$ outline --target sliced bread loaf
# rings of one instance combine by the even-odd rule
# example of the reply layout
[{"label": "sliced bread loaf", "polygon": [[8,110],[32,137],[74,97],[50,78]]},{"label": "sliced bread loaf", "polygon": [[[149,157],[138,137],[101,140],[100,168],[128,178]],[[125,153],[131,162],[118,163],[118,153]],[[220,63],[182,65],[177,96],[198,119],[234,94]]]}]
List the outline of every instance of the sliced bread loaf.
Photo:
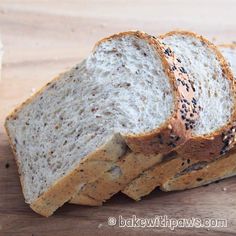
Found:
[{"label": "sliced bread loaf", "polygon": [[[93,182],[103,173],[116,167],[115,163],[124,155],[129,148],[133,151],[141,151],[145,153],[166,153],[187,140],[190,134],[190,130],[184,128],[190,124],[192,129],[198,112],[190,112],[191,107],[195,106],[195,100],[193,96],[193,88],[184,69],[176,59],[170,48],[163,45],[154,38],[144,33],[131,31],[114,35],[102,40],[97,44],[89,57],[71,70],[59,76],[16,109],[6,119],[5,126],[16,158],[25,200],[33,210],[45,216],[51,215],[55,210],[66,202],[87,183]],[[186,106],[185,119],[183,119],[179,107]],[[181,82],[177,85],[177,79]]]},{"label": "sliced bread loaf", "polygon": [[[236,155],[234,150],[228,154],[223,156],[219,159],[209,163],[205,162],[200,162],[190,165],[184,169],[180,171],[176,171],[171,178],[167,179],[162,182],[161,189],[165,191],[180,190],[189,189],[200,186],[208,184],[213,182],[219,180],[236,175]],[[220,50],[229,63],[233,72],[236,76],[236,49],[235,45],[224,45],[219,47]]]},{"label": "sliced bread loaf", "polygon": [[[136,139],[136,141],[129,137],[126,141],[131,149],[137,152],[131,152],[124,156],[107,171],[94,182],[89,183],[83,186],[79,192],[74,195],[70,202],[75,204],[90,205],[100,205],[111,197],[111,196],[120,191],[131,181],[144,171],[155,164],[161,162],[163,158],[162,154],[166,153],[166,149],[161,149],[161,147],[165,142],[166,138],[162,135],[156,135],[155,137],[151,137],[152,141],[150,142],[145,138]],[[180,110],[179,115],[182,117],[179,119],[186,120],[183,129],[189,130],[193,129],[199,109],[197,105],[197,101],[194,97],[194,90],[193,84],[189,81],[188,76],[184,68],[181,64],[180,59],[173,57],[172,50],[167,46],[163,51],[172,61],[170,70],[175,73],[179,87],[181,90],[182,96],[187,96],[187,100],[183,99],[180,99]],[[173,132],[170,135],[171,139],[167,145],[173,149],[177,146],[175,142],[179,140],[180,136],[176,136]],[[184,74],[186,77],[184,81],[179,77]],[[172,124],[170,124],[168,128],[172,128]],[[156,154],[149,154],[154,152]],[[164,109],[160,107],[161,110]],[[184,112],[182,109],[184,107]]]},{"label": "sliced bread loaf", "polygon": [[175,159],[165,163],[157,165],[146,171],[128,185],[122,192],[136,200],[148,194],[154,189],[177,173],[182,171],[192,165],[199,162],[207,162],[218,158],[234,147],[235,137],[235,128],[233,122],[235,119],[235,97],[233,75],[218,49],[202,37],[192,33],[186,32],[172,32],[161,37],[165,43],[172,46],[174,51],[181,60],[187,71],[191,80],[196,88],[196,96],[201,107],[199,114],[199,118],[196,125],[192,131],[194,136],[187,141],[184,145],[176,149],[173,155]]}]

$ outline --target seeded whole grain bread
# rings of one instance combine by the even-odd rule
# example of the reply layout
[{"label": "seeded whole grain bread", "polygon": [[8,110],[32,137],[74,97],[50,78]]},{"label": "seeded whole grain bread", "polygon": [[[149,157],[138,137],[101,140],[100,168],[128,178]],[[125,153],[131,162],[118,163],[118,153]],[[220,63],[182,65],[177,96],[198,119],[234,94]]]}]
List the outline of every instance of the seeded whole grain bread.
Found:
[{"label": "seeded whole grain bread", "polygon": [[[236,175],[236,155],[234,150],[228,154],[223,156],[219,159],[209,163],[205,162],[201,162],[190,165],[186,168],[181,171],[177,172],[170,178],[162,182],[161,189],[164,191],[169,191],[189,189],[197,187],[204,185],[229,177]],[[220,50],[229,63],[235,76],[236,74],[236,46],[233,44],[229,45],[225,45],[219,46]]]},{"label": "seeded whole grain bread", "polygon": [[[193,130],[193,137],[187,141],[184,145],[177,149],[172,154],[173,160],[158,164],[143,173],[129,184],[122,192],[136,200],[140,200],[140,198],[146,195],[179,172],[183,171],[190,166],[199,163],[206,163],[215,160],[229,151],[234,149],[235,137],[235,104],[230,96],[235,97],[233,75],[218,49],[202,37],[192,33],[186,32],[171,32],[161,37],[167,45],[172,46],[175,53],[181,60],[191,79],[195,81],[194,86],[196,90],[196,96],[201,107],[198,122],[204,123],[205,118],[205,130],[198,123]],[[220,67],[225,78],[219,74],[218,80],[219,84],[215,85],[217,78],[214,67]],[[200,76],[194,69],[198,68],[200,72],[204,71],[203,78],[205,78],[207,83],[202,83]],[[220,87],[219,83],[224,80],[232,83],[232,91],[229,86],[225,86],[224,81]],[[230,101],[232,112],[229,110],[224,110],[224,106]],[[205,96],[205,100],[208,105],[204,107],[202,96]],[[207,49],[211,51],[211,57],[205,53]],[[227,113],[231,114],[231,118],[224,115]],[[206,96],[208,89],[211,96]],[[207,70],[207,65],[210,69],[211,74]],[[231,75],[227,81],[228,73]],[[206,64],[206,60],[209,61],[209,65]],[[225,116],[224,122],[221,118]],[[222,125],[218,120],[222,120]],[[217,96],[215,100],[215,93]],[[210,108],[210,115],[208,110]],[[210,125],[208,121],[212,123]]]},{"label": "seeded whole grain bread", "polygon": [[[88,183],[93,182],[108,170],[112,170],[119,159],[130,149],[135,152],[140,151],[146,154],[151,153],[159,154],[169,152],[189,138],[191,131],[184,128],[191,122],[192,127],[197,117],[197,109],[194,114],[190,111],[192,106],[196,106],[193,100],[193,87],[189,82],[188,77],[180,62],[178,62],[170,48],[160,43],[153,37],[138,31],[131,31],[114,35],[98,42],[90,56],[74,68],[55,79],[17,108],[6,118],[5,126],[13,150],[15,155],[25,200],[34,211],[44,216],[50,216],[59,207],[68,201]],[[182,119],[179,108],[185,103],[188,121]],[[152,165],[154,159],[150,158],[150,162]],[[183,82],[177,84],[177,79]]]},{"label": "seeded whole grain bread", "polygon": [[[128,146],[133,150],[138,151],[141,153],[131,152],[121,158],[118,162],[113,165],[111,169],[107,171],[102,175],[95,181],[87,184],[83,186],[79,192],[74,195],[70,202],[71,203],[85,205],[89,205],[93,206],[100,205],[107,200],[116,193],[120,191],[131,181],[135,178],[141,173],[149,168],[155,164],[161,162],[163,158],[163,153],[160,149],[159,144],[163,144],[164,140],[163,135],[159,135],[155,138],[157,142],[153,142],[154,147],[149,148],[151,143],[146,143],[146,140],[142,139],[138,140],[140,143],[139,147],[132,148],[132,144]],[[196,100],[194,97],[194,89],[193,85],[189,81],[188,76],[185,70],[182,66],[180,61],[178,58],[174,58],[175,62],[171,69],[177,76],[177,81],[181,89],[181,93],[188,94],[188,100],[182,99],[179,101],[182,103],[180,108],[185,105],[185,115],[187,120],[185,120],[185,129],[190,130],[194,127],[195,121],[198,116],[196,115],[199,111]],[[173,141],[179,139],[179,137],[173,134],[171,134],[172,141],[167,145],[169,145],[174,149],[177,145]],[[169,57],[173,55],[171,50],[167,44],[167,49],[164,50],[164,53]],[[183,74],[186,76],[185,80],[181,80],[178,76]],[[149,154],[154,152],[152,151],[154,150],[160,154]],[[183,114],[179,113],[182,119]],[[125,141],[129,144],[129,139]],[[189,119],[190,117],[195,119]]]},{"label": "seeded whole grain bread", "polygon": [[[119,175],[113,175],[113,171],[108,171],[95,182],[84,186],[78,194],[72,199],[72,203],[87,205],[90,205],[90,199],[96,200],[96,204],[92,201],[92,205],[101,205],[105,201],[110,198],[113,194],[121,190],[129,182],[139,173],[148,168],[148,165],[142,165],[142,156],[140,156],[139,161],[141,164],[136,167],[137,172],[129,171],[133,168],[127,164],[134,154],[132,153],[121,159],[124,161],[119,163],[115,169],[119,169]],[[130,190],[128,187],[123,191],[127,191],[127,195],[128,195],[137,200],[141,197],[149,193],[157,186],[159,186],[161,180],[163,180],[163,176],[167,180],[173,176],[177,172],[175,171],[180,171],[195,163],[198,163],[198,159],[195,160],[191,158],[176,158],[176,160],[168,161],[168,156],[173,158],[178,153],[173,154],[164,157],[162,156],[155,166],[148,171],[142,174],[140,178],[132,182],[135,183],[131,185]],[[195,69],[198,70],[198,68],[194,68],[191,70],[191,74],[196,74]],[[164,163],[158,164],[162,160],[164,160]],[[179,167],[175,169],[173,170],[173,166]],[[191,79],[194,80],[194,75]],[[88,202],[85,197],[85,196],[87,196]],[[124,164],[125,159],[126,163]],[[225,96],[223,95],[221,98]]]}]

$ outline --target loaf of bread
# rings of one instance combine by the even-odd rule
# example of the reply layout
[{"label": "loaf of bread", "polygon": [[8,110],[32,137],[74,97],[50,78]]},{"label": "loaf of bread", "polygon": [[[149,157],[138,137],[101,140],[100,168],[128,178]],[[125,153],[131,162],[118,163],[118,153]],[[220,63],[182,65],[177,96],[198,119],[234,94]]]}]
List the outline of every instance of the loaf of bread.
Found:
[{"label": "loaf of bread", "polygon": [[[15,155],[25,200],[35,212],[45,216],[50,216],[59,207],[69,200],[87,184],[95,181],[103,174],[108,171],[118,176],[120,170],[116,164],[127,151],[140,152],[147,154],[151,153],[157,156],[153,158],[144,158],[150,166],[159,161],[161,157],[157,154],[167,153],[186,141],[189,137],[198,115],[197,109],[191,109],[197,106],[193,91],[193,87],[184,68],[174,55],[171,49],[145,33],[132,31],[114,35],[99,41],[88,58],[69,71],[62,74],[55,79],[17,108],[7,117],[5,125],[13,151]],[[135,166],[135,159],[131,159],[130,166]],[[185,106],[184,113],[179,108]]]},{"label": "loaf of bread", "polygon": [[196,89],[196,96],[201,107],[199,114],[199,118],[196,125],[193,130],[193,137],[187,141],[184,145],[176,149],[171,155],[173,160],[158,164],[143,173],[129,184],[122,192],[136,200],[148,194],[157,187],[177,173],[182,171],[192,165],[195,166],[196,163],[205,163],[214,160],[227,153],[231,148],[234,149],[235,137],[235,128],[234,124],[235,118],[235,98],[233,74],[227,63],[218,49],[202,37],[192,33],[186,32],[171,32],[161,37],[165,43],[172,46],[174,51],[181,60],[188,73],[193,82]]}]

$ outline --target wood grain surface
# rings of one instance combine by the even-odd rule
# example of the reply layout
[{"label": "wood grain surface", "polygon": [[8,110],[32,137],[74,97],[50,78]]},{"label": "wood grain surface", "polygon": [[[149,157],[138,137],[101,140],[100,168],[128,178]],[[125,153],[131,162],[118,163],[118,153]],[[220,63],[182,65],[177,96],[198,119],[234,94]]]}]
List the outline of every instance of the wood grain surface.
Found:
[{"label": "wood grain surface", "polygon": [[[39,88],[59,73],[69,68],[86,56],[96,41],[103,37],[122,30],[139,29],[155,35],[174,29],[183,29],[195,31],[218,43],[229,43],[236,40],[236,0],[230,0],[200,0],[196,1],[184,0],[177,1],[173,0],[122,0],[118,1],[98,0],[87,1],[83,0],[76,1],[68,0],[63,1],[57,0],[48,1],[44,0],[0,0],[0,31],[5,50],[2,77],[0,84],[0,236],[10,235],[17,236],[66,235],[70,236],[85,235],[222,235],[236,235],[236,178],[231,178],[209,186],[183,192],[163,193],[157,190],[140,202],[134,202],[122,194],[118,194],[102,207],[88,207],[65,204],[55,215],[49,218],[43,218],[32,211],[24,202],[16,167],[3,127],[3,123],[7,113],[15,106],[26,99],[34,90]],[[134,214],[138,217],[153,217],[157,215],[179,218],[188,218],[195,217],[228,219],[228,228],[177,228],[173,231],[167,228],[125,228],[107,225],[108,217],[119,217],[117,216],[130,217]]]}]

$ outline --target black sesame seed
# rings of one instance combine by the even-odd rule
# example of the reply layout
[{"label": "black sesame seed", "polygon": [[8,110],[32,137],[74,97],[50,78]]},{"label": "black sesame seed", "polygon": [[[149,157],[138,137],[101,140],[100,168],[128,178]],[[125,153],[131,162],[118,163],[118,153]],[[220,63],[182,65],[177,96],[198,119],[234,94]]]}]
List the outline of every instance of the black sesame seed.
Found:
[{"label": "black sesame seed", "polygon": [[180,64],[181,62],[181,61],[178,57],[177,60]]},{"label": "black sesame seed", "polygon": [[189,126],[186,122],[185,124],[185,129],[188,130],[189,130]]},{"label": "black sesame seed", "polygon": [[175,71],[177,68],[174,64],[171,69],[173,71]]},{"label": "black sesame seed", "polygon": [[196,105],[197,103],[196,99],[193,97],[192,99],[192,103]]},{"label": "black sesame seed", "polygon": [[182,73],[186,74],[187,73],[185,69],[183,68],[185,67],[181,67],[179,68]]},{"label": "black sesame seed", "polygon": [[169,56],[171,56],[171,54],[172,52],[170,48],[166,48],[168,49],[165,49],[164,53]]}]

